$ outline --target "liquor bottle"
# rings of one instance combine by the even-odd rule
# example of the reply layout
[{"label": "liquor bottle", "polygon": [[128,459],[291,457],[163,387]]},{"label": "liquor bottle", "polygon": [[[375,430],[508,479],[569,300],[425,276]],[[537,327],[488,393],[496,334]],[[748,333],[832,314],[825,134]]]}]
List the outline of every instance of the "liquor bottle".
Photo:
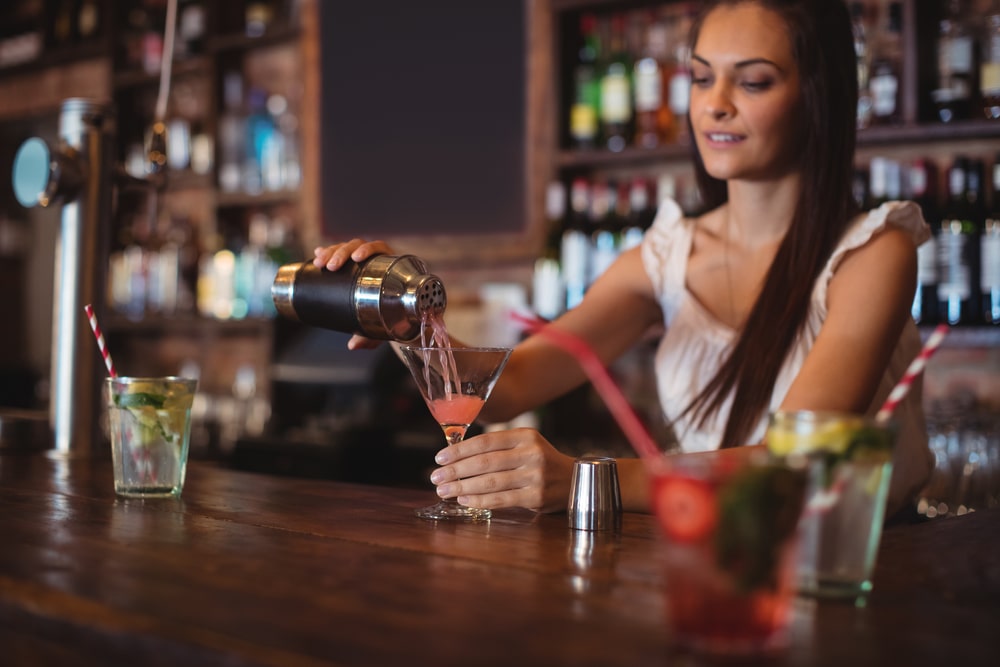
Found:
[{"label": "liquor bottle", "polygon": [[985,36],[981,51],[980,74],[980,94],[982,101],[983,113],[987,119],[995,120],[1000,119],[1000,0],[993,0],[985,20]]},{"label": "liquor bottle", "polygon": [[223,79],[223,96],[224,110],[219,120],[219,146],[218,175],[219,187],[224,192],[237,192],[244,189],[243,168],[245,149],[246,119],[243,110],[243,81],[242,74],[236,70],[226,73]]},{"label": "liquor bottle", "polygon": [[97,0],[80,0],[78,9],[76,21],[78,37],[82,41],[88,41],[98,36],[100,29],[101,12]]},{"label": "liquor bottle", "polygon": [[668,89],[669,107],[677,121],[677,143],[685,143],[689,142],[687,116],[689,108],[691,83],[690,50],[687,40],[693,21],[693,14],[689,11],[675,20],[673,28],[675,42],[673,63]]},{"label": "liquor bottle", "polygon": [[1000,162],[999,154],[993,166],[992,174],[994,205],[994,213],[986,218],[980,242],[981,261],[980,266],[980,286],[982,297],[982,315],[984,323],[993,325],[1000,324],[1000,211]]},{"label": "liquor bottle", "polygon": [[644,234],[652,219],[651,208],[649,200],[649,185],[643,177],[635,177],[631,182],[628,193],[629,200],[628,217],[624,224],[621,234],[621,250],[625,251],[640,244]]},{"label": "liquor bottle", "polygon": [[77,40],[78,34],[77,18],[73,0],[59,0],[55,4],[55,10],[50,29],[48,47],[66,47],[71,45]]},{"label": "liquor bottle", "polygon": [[976,323],[979,299],[973,294],[974,278],[976,274],[976,245],[978,241],[978,227],[975,218],[979,202],[976,163],[964,157],[957,157],[948,172],[949,200],[939,226],[938,241],[939,282],[938,287],[939,313],[942,319],[952,325]]},{"label": "liquor bottle", "polygon": [[590,149],[596,147],[599,129],[598,122],[600,103],[601,85],[597,70],[597,63],[600,52],[600,42],[596,17],[592,14],[582,14],[580,24],[580,30],[582,41],[574,74],[574,84],[573,103],[570,109],[569,134],[574,146],[581,149]]},{"label": "liquor bottle", "polygon": [[558,180],[552,180],[546,190],[546,199],[545,212],[547,228],[546,240],[540,257],[536,260],[532,280],[532,307],[540,317],[550,320],[561,314],[565,306],[565,295],[559,260],[561,239],[566,222],[567,194],[565,184]]},{"label": "liquor bottle", "polygon": [[588,284],[592,284],[616,259],[619,251],[618,232],[615,217],[617,194],[616,184],[598,180],[592,184],[589,215],[590,229],[590,272]]},{"label": "liquor bottle", "polygon": [[870,159],[869,170],[869,182],[867,196],[867,207],[873,209],[878,207],[889,200],[888,195],[888,186],[890,167],[890,159],[883,157],[877,156]]},{"label": "liquor bottle", "polygon": [[560,258],[563,278],[566,291],[566,309],[572,309],[582,300],[588,284],[589,272],[590,243],[587,228],[588,213],[590,205],[590,186],[584,178],[577,178],[571,183],[570,200],[570,215],[561,237]]},{"label": "liquor bottle", "polygon": [[867,207],[869,198],[868,194],[869,186],[869,171],[862,168],[855,167],[852,176],[852,198],[860,210]]},{"label": "liquor bottle", "polygon": [[272,117],[267,108],[267,93],[261,88],[251,88],[247,97],[248,113],[245,120],[245,144],[242,175],[244,191],[250,194],[258,194],[270,185],[270,176],[266,177],[266,170],[274,164],[271,153],[276,132],[276,128]]},{"label": "liquor bottle", "polygon": [[175,58],[181,58],[199,55],[203,51],[206,33],[206,8],[202,0],[181,0],[177,12],[177,39],[175,45]]},{"label": "liquor bottle", "polygon": [[932,236],[917,248],[917,285],[911,311],[914,321],[921,324],[936,324],[938,320],[938,302],[937,298],[938,280],[938,255],[937,246],[938,214],[935,189],[936,173],[933,163],[927,160],[919,159],[911,164],[909,170],[909,186],[910,198],[920,206],[925,220],[932,230]]},{"label": "liquor bottle", "polygon": [[871,122],[872,106],[872,99],[869,84],[869,78],[871,53],[868,36],[868,25],[865,10],[866,6],[864,2],[857,0],[850,5],[854,46],[857,64],[858,89],[857,128],[862,129],[869,126]]},{"label": "liquor bottle", "polygon": [[670,120],[663,117],[663,111],[670,113],[668,106],[664,104],[663,75],[663,65],[666,59],[666,51],[668,47],[667,30],[665,23],[656,20],[655,16],[650,12],[647,16],[648,23],[641,57],[634,64],[635,145],[642,148],[654,148],[666,141],[666,123]]},{"label": "liquor bottle", "polygon": [[939,23],[938,48],[938,88],[932,92],[932,98],[937,109],[939,118],[942,122],[969,119],[972,103],[974,68],[973,37],[965,21],[965,13],[962,0],[944,0],[944,10],[943,17]]},{"label": "liquor bottle", "polygon": [[629,58],[626,48],[624,15],[619,13],[611,17],[609,50],[600,83],[600,112],[601,132],[605,146],[609,151],[620,152],[627,146],[632,136],[633,112]]},{"label": "liquor bottle", "polygon": [[887,8],[885,18],[873,51],[870,80],[869,84],[872,104],[872,122],[881,125],[892,125],[901,123],[901,111],[900,96],[903,54],[902,43],[902,25],[903,15],[901,2],[890,2]]}]

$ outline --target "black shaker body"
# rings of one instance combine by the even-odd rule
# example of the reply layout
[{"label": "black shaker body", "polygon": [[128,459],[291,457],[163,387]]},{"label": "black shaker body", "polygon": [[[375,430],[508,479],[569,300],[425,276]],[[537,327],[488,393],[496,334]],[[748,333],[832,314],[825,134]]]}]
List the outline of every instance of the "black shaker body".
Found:
[{"label": "black shaker body", "polygon": [[361,263],[350,261],[336,271],[316,267],[309,261],[280,266],[272,288],[272,295],[276,308],[281,315],[308,325],[385,340],[410,341],[419,336],[421,325],[428,315],[442,314],[446,306],[446,297],[443,285],[438,277],[428,273],[422,261],[412,256],[376,255]]}]

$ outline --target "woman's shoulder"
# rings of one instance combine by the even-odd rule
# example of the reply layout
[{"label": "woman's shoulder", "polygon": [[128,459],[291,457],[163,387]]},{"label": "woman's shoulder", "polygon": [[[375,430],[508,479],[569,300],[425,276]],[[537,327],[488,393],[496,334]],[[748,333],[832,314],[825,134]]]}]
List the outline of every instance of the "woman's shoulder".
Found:
[{"label": "woman's shoulder", "polygon": [[876,208],[858,214],[851,223],[832,254],[827,267],[833,272],[847,255],[870,245],[887,231],[895,231],[897,236],[906,237],[914,249],[931,237],[930,229],[925,221],[920,206],[911,201],[890,201],[882,204]]},{"label": "woman's shoulder", "polygon": [[930,229],[924,218],[921,207],[913,201],[896,200],[886,202],[875,208],[858,215],[845,236],[842,244],[858,243],[863,244],[881,232],[890,229],[899,230],[909,237],[915,246],[919,246],[930,237]]}]

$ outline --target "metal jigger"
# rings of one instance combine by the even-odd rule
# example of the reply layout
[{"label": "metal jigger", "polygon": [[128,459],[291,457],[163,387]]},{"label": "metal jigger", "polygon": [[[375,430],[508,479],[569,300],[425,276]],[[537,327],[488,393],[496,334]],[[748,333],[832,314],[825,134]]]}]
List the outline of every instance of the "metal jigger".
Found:
[{"label": "metal jigger", "polygon": [[50,424],[53,430],[55,449],[62,454],[92,448],[98,439],[100,385],[103,375],[82,306],[89,303],[99,312],[103,311],[108,257],[112,195],[113,114],[109,104],[74,97],[63,102],[59,119],[59,144],[54,147],[37,137],[26,140],[18,150],[13,166],[13,189],[18,202],[24,207],[62,205],[55,268],[55,287],[53,311],[53,354],[51,364]]},{"label": "metal jigger", "polygon": [[620,530],[622,507],[616,460],[610,457],[584,456],[575,461],[568,503],[568,514],[569,528],[588,531]]}]

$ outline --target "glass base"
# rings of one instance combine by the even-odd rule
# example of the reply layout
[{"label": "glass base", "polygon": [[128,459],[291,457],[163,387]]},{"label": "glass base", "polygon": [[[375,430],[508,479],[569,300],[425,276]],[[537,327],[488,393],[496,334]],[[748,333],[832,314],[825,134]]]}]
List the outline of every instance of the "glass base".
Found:
[{"label": "glass base", "polygon": [[415,510],[416,516],[429,520],[487,521],[492,517],[491,510],[466,507],[454,501],[444,500],[434,505]]},{"label": "glass base", "polygon": [[158,486],[144,487],[135,486],[137,487],[115,487],[115,493],[119,496],[133,498],[169,498],[181,496],[181,489],[177,487],[162,487]]},{"label": "glass base", "polygon": [[872,584],[870,580],[857,581],[833,578],[820,577],[799,581],[799,593],[807,597],[853,601],[863,600],[872,590]]}]

